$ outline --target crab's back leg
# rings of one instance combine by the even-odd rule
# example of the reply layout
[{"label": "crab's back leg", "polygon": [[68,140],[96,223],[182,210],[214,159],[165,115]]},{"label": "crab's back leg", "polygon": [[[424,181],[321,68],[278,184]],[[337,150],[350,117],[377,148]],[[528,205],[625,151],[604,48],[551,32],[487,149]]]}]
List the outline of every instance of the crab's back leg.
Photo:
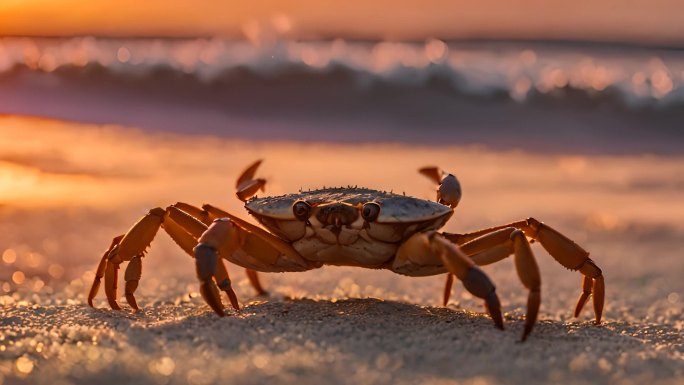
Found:
[{"label": "crab's back leg", "polygon": [[261,296],[266,295],[269,293],[264,289],[262,284],[261,284],[259,276],[257,272],[251,269],[245,269],[245,272],[248,279],[253,288],[257,291],[257,294]]},{"label": "crab's back leg", "polygon": [[[119,265],[124,262],[129,262],[125,274],[125,294],[127,301],[133,309],[138,309],[134,294],[142,274],[142,258],[161,226],[179,246],[190,255],[194,257],[193,249],[197,244],[197,239],[208,228],[201,220],[174,206],[169,206],[166,210],[159,208],[152,209],[149,213],[136,222],[125,235],[114,238],[110,247],[104,254],[98,267],[94,281],[88,296],[88,305],[93,306],[93,300],[96,295],[100,285],[100,280],[104,275],[105,285],[105,292],[110,306],[114,309],[120,309],[117,299],[117,286]],[[238,309],[234,293],[230,287],[230,282],[225,266],[221,266],[219,279],[222,283],[221,288],[226,292],[234,308]]]},{"label": "crab's back leg", "polygon": [[426,275],[420,271],[442,270],[445,266],[448,272],[460,280],[468,291],[476,297],[484,299],[487,310],[497,327],[503,329],[503,321],[499,300],[496,294],[495,287],[485,273],[478,268],[457,246],[439,234],[432,232],[430,233],[419,233],[412,236],[400,246],[389,269],[400,274],[409,275]]},{"label": "crab's back leg", "polygon": [[[130,305],[137,311],[138,307],[133,297],[133,292],[137,286],[137,281],[140,277],[142,267],[139,260],[144,254],[146,249],[154,238],[164,218],[166,211],[160,208],[154,208],[131,227],[123,237],[114,239],[112,245],[103,258],[106,258],[104,277],[105,283],[105,292],[109,303],[112,308],[117,310],[121,309],[117,301],[117,291],[118,271],[120,263],[131,261],[137,257],[125,275],[127,280],[126,291],[126,297]],[[96,294],[99,286],[98,274],[96,272],[96,277],[89,294],[88,301],[92,306],[92,300]],[[101,261],[98,272],[102,264]]]},{"label": "crab's back leg", "polygon": [[117,247],[124,235],[121,235],[114,238],[111,243],[108,249],[104,253],[96,270],[95,277],[90,289],[87,301],[88,301],[89,306],[93,307],[93,300],[99,290],[101,284],[101,280],[105,275],[108,263],[108,259],[109,255],[115,247]]},{"label": "crab's back leg", "polygon": [[451,273],[447,273],[447,276],[444,290],[443,299],[443,306],[447,306],[451,292],[453,284],[454,278],[453,280],[453,276]]},{"label": "crab's back leg", "polygon": [[105,252],[96,272],[96,276],[88,296],[88,305],[93,306],[93,300],[98,291],[101,278],[104,274],[105,286],[105,292],[111,308],[118,310],[122,309],[117,301],[118,270],[121,263],[129,262],[125,275],[126,284],[125,289],[126,298],[133,309],[137,310],[138,306],[133,295],[137,287],[142,274],[142,257],[154,238],[167,215],[167,211],[161,208],[155,208],[151,210],[130,228],[127,233],[114,239],[109,249]]},{"label": "crab's back leg", "polygon": [[522,230],[526,236],[538,241],[555,260],[568,269],[578,271],[583,275],[582,282],[582,291],[575,307],[574,315],[578,316],[590,293],[593,297],[593,304],[595,315],[595,323],[600,325],[605,295],[605,285],[602,271],[590,257],[588,252],[571,240],[553,228],[533,218],[528,219],[465,234],[442,234],[448,239],[460,245],[465,245],[469,242],[499,230],[513,227]]}]

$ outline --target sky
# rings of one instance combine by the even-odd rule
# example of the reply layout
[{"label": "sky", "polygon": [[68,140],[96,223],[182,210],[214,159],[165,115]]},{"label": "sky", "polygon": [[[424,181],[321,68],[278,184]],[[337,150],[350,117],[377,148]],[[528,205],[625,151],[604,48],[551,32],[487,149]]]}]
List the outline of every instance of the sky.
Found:
[{"label": "sky", "polygon": [[555,39],[673,44],[684,44],[684,2],[677,0],[487,0],[474,1],[454,0],[403,0],[381,1],[317,0],[259,0],[253,1],[231,0],[0,0],[0,36],[38,36],[85,35],[130,36],[237,36],[271,29],[282,35],[299,38],[341,37],[351,38],[421,40],[431,37],[455,38]]}]

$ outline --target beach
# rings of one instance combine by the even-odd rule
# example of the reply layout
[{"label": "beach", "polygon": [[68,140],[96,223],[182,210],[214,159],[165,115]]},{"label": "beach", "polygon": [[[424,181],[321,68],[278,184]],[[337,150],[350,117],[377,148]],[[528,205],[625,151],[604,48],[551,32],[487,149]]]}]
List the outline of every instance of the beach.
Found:
[{"label": "beach", "polygon": [[[682,265],[684,161],[680,154],[549,151],[448,143],[375,142],[365,143],[313,140],[258,140],[205,133],[166,132],[138,127],[10,116],[0,117],[0,324],[0,384],[84,384],[88,383],[195,384],[309,383],[352,384],[540,384],[545,383],[680,384],[684,371],[684,289]],[[511,259],[483,268],[496,285],[505,315],[505,331],[495,329],[481,302],[456,283],[448,307],[439,306],[445,277],[406,278],[389,272],[347,267],[328,267],[303,273],[262,275],[269,296],[256,296],[240,267],[228,267],[243,310],[219,319],[199,296],[193,261],[160,232],[144,260],[142,282],[136,294],[141,312],[109,310],[102,292],[92,309],[85,300],[98,260],[114,236],[121,234],[150,209],[182,201],[194,204],[211,203],[253,222],[234,195],[235,179],[246,165],[257,159],[265,159],[259,175],[267,179],[266,194],[275,195],[311,188],[356,185],[405,193],[422,199],[434,199],[434,187],[416,169],[435,164],[458,176],[464,188],[463,201],[443,231],[462,232],[534,217],[556,228],[591,252],[591,257],[604,272],[607,290],[603,323],[596,327],[589,307],[576,319],[571,313],[580,290],[580,275],[561,267],[539,246],[533,247],[542,275],[542,302],[538,324],[526,342],[520,343],[527,293],[519,281]]]}]

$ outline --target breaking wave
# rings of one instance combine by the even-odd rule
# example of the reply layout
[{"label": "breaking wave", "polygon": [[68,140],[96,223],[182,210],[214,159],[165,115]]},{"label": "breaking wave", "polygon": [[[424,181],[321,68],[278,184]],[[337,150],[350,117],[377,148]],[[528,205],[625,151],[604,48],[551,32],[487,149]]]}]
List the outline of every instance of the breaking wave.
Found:
[{"label": "breaking wave", "polygon": [[346,41],[342,40],[303,42],[288,41],[264,43],[216,39],[114,39],[85,37],[52,39],[7,38],[0,40],[0,79],[16,72],[26,72],[60,78],[106,78],[153,87],[158,86],[159,80],[195,83],[194,87],[212,88],[237,86],[244,88],[251,83],[289,84],[304,87],[310,92],[312,83],[321,85],[319,92],[335,92],[330,87],[351,87],[360,94],[380,89],[434,89],[448,96],[465,96],[494,101],[511,101],[522,104],[534,102],[602,102],[630,109],[667,109],[684,104],[684,52],[675,50],[522,43],[446,43],[437,39],[422,43]]}]

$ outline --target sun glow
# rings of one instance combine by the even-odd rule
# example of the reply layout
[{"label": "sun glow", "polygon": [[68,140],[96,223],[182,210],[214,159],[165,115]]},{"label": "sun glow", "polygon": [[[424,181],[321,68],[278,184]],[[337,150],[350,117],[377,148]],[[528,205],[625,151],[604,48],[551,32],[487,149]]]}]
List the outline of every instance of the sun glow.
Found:
[{"label": "sun glow", "polygon": [[364,38],[384,39],[471,38],[508,38],[563,39],[682,42],[684,30],[680,15],[684,12],[684,4],[676,0],[632,1],[628,7],[616,0],[603,0],[591,2],[526,0],[513,2],[494,0],[475,2],[440,0],[401,0],[388,4],[384,2],[312,1],[286,2],[275,0],[244,2],[235,0],[165,1],[104,0],[100,1],[72,0],[3,0],[0,4],[0,35],[31,35],[188,36],[208,35],[253,36],[255,31],[278,36]]},{"label": "sun glow", "polygon": [[[464,188],[463,204],[457,209],[459,219],[502,221],[534,215],[596,217],[595,208],[615,214],[609,220],[613,228],[634,219],[653,222],[669,219],[676,223],[684,214],[679,193],[673,175],[684,175],[683,164],[679,158],[665,158],[532,155],[516,152],[502,152],[470,147],[433,147],[386,144],[313,144],[290,142],[251,142],[195,136],[148,134],[116,126],[96,126],[27,118],[0,117],[0,204],[19,207],[141,207],[147,209],[180,201],[203,203],[209,202],[239,214],[243,212],[242,203],[234,197],[234,178],[244,166],[259,158],[266,159],[260,171],[267,180],[266,193],[272,195],[325,186],[357,185],[405,193],[425,199],[434,199],[434,186],[414,172],[423,165],[443,165],[457,174]],[[641,191],[640,186],[656,181],[661,189]],[[517,212],[515,207],[538,207],[535,213]],[[502,168],[500,164],[516,164],[518,171]],[[545,197],[543,208],[536,204],[541,193]],[[503,191],[508,199],[500,199]],[[650,175],[646,182],[642,175]]]}]

